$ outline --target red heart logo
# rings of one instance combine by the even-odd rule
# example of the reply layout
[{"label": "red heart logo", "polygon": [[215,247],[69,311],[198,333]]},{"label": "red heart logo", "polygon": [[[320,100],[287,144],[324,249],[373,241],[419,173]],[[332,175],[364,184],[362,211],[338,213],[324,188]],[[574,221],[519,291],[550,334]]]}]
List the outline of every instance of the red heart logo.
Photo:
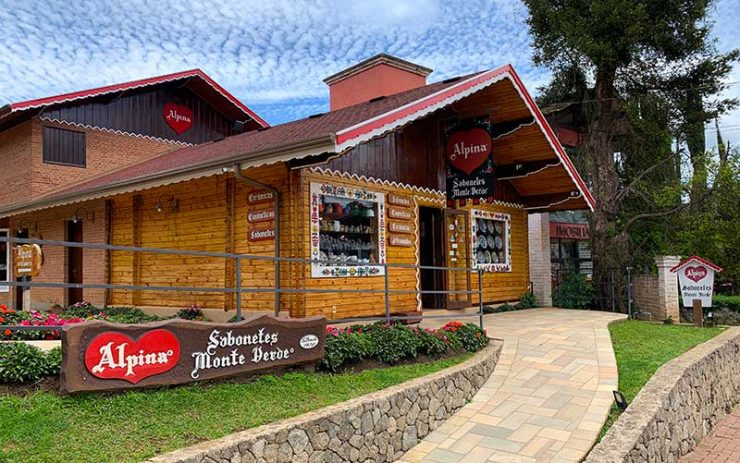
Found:
[{"label": "red heart logo", "polygon": [[163,373],[175,367],[179,360],[180,352],[180,345],[178,340],[172,332],[164,329],[156,329],[146,333],[136,341],[124,334],[116,332],[105,332],[97,336],[89,345],[85,353],[85,364],[89,372],[98,378],[107,379],[120,379],[135,384],[147,377]]},{"label": "red heart logo", "polygon": [[686,277],[696,282],[697,282],[704,278],[708,273],[707,269],[703,266],[693,267],[694,266],[685,268],[685,273]]},{"label": "red heart logo", "polygon": [[166,122],[178,135],[186,131],[192,127],[193,123],[193,113],[189,108],[179,105],[171,103],[168,103],[164,105],[163,115]]},{"label": "red heart logo", "polygon": [[490,135],[487,130],[479,127],[467,130],[455,132],[448,137],[446,145],[446,154],[449,161],[453,166],[469,175],[483,164],[491,153],[492,145],[492,140]]}]

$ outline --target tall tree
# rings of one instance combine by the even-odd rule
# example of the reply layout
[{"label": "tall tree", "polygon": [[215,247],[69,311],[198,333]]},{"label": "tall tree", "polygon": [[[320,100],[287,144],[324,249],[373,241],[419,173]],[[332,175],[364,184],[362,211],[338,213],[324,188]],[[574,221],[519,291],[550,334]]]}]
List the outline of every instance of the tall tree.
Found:
[{"label": "tall tree", "polygon": [[663,176],[658,190],[650,179],[669,167],[674,170],[681,164],[674,158],[681,150],[671,150],[673,128],[697,155],[697,165],[703,165],[698,152],[703,151],[703,125],[706,118],[705,96],[723,89],[720,81],[728,72],[726,65],[737,59],[737,51],[724,55],[717,53],[709,37],[709,26],[706,18],[712,0],[524,0],[529,10],[528,22],[534,41],[534,62],[550,67],[555,77],[544,94],[547,99],[569,92],[578,99],[585,137],[581,148],[586,159],[586,174],[597,203],[591,221],[595,281],[605,282],[610,268],[623,268],[630,260],[630,231],[644,222],[675,214],[686,206],[676,190],[679,175]]}]

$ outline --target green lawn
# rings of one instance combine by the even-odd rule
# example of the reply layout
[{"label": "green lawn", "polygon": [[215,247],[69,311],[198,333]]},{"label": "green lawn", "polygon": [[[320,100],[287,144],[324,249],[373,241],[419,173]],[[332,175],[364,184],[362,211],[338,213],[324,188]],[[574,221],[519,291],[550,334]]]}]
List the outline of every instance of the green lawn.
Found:
[{"label": "green lawn", "polygon": [[104,395],[87,394],[67,397],[41,392],[24,397],[0,396],[0,462],[111,462],[140,461],[152,456],[238,431],[300,414],[441,370],[470,358],[472,353],[457,357],[423,364],[400,366],[340,375],[291,373],[279,377],[267,376],[246,384],[226,383]]},{"label": "green lawn", "polygon": [[[623,392],[630,403],[659,367],[675,357],[679,356],[697,345],[710,339],[724,330],[720,328],[698,328],[690,326],[666,325],[631,320],[621,323],[612,324],[609,328],[617,362],[619,378],[619,391]],[[614,405],[607,421],[602,429],[600,439],[604,435],[613,422],[617,419],[620,413]]]}]

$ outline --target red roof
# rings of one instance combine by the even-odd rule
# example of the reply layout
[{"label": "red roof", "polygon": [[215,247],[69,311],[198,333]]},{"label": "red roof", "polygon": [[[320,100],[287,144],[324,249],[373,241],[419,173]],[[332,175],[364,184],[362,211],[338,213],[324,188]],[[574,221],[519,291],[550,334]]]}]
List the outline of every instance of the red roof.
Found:
[{"label": "red roof", "polygon": [[711,268],[717,272],[722,272],[723,268],[705,259],[695,255],[689,257],[670,269],[671,272],[674,272],[692,262],[698,262],[707,266]]},{"label": "red roof", "polygon": [[4,114],[0,114],[0,119],[18,112],[84,99],[96,97],[108,94],[180,80],[194,79],[193,87],[194,91],[207,90],[224,100],[225,105],[230,106],[223,112],[237,120],[251,119],[257,122],[261,127],[268,127],[269,124],[227,91],[199,68],[190,70],[144,79],[48,97],[8,104],[9,110]]},{"label": "red roof", "polygon": [[[12,206],[0,212],[6,215],[22,210],[31,210],[118,193],[149,187],[151,182],[167,183],[185,175],[240,163],[247,167],[315,155],[318,148],[324,153],[341,154],[352,147],[397,128],[475,93],[501,80],[508,79],[521,96],[523,102],[537,121],[542,133],[567,172],[588,207],[593,208],[593,198],[551,129],[511,66],[505,66],[493,70],[435,83],[393,95],[262,130],[252,131],[215,141],[175,150],[131,166],[56,191],[29,203]],[[308,146],[315,149],[310,153]]]}]

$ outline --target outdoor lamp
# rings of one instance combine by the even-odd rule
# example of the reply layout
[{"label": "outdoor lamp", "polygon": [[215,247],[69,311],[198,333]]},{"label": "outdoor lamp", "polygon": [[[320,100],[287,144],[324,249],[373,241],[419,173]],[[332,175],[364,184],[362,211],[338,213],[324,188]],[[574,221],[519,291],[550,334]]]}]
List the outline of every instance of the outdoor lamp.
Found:
[{"label": "outdoor lamp", "polygon": [[163,212],[164,208],[164,203],[167,202],[172,213],[173,212],[177,212],[179,209],[179,201],[170,194],[168,193],[162,193],[159,197],[158,201],[155,206],[156,212]]},{"label": "outdoor lamp", "polygon": [[628,406],[628,402],[624,394],[618,391],[613,391],[615,402],[618,408],[622,411],[626,410],[627,406]]},{"label": "outdoor lamp", "polygon": [[80,220],[85,219],[94,222],[95,218],[94,212],[88,212],[86,208],[80,206],[75,212],[72,218],[72,222],[76,224]]}]

